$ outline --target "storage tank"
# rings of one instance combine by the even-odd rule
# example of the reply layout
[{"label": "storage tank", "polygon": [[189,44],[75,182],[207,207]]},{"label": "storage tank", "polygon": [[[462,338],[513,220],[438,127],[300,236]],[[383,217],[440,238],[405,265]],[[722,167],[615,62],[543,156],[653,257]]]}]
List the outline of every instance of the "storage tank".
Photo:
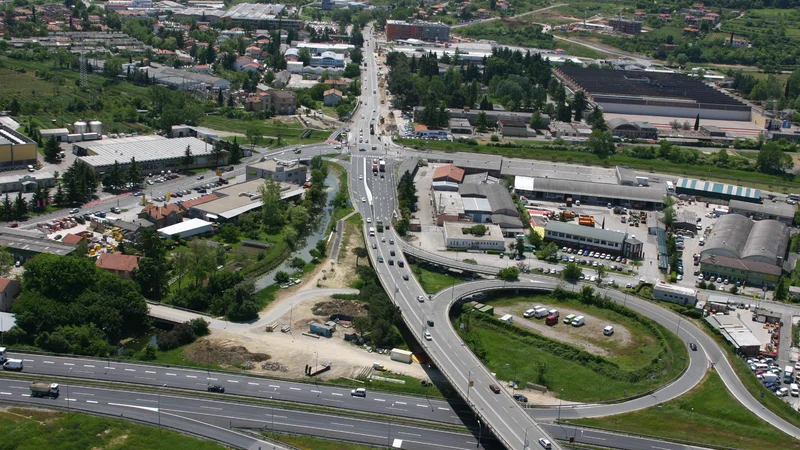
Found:
[{"label": "storage tank", "polygon": [[89,122],[89,131],[92,133],[96,133],[99,135],[103,134],[102,133],[102,122],[101,122],[97,120],[92,120],[94,121]]},{"label": "storage tank", "polygon": [[76,121],[73,126],[73,134],[82,134],[88,132],[88,126],[86,122],[82,121]]}]

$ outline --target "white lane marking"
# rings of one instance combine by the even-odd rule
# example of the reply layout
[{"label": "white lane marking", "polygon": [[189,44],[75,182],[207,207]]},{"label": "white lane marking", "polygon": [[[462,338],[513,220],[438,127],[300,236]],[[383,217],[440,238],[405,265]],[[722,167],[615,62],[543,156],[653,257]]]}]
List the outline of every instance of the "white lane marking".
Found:
[{"label": "white lane marking", "polygon": [[394,403],[401,405],[406,405],[407,403],[399,401],[398,401]]},{"label": "white lane marking", "polygon": [[290,390],[298,390],[298,391],[302,389],[294,387],[293,387],[290,387]]},{"label": "white lane marking", "polygon": [[258,386],[259,384],[260,383],[248,382],[249,385],[253,385]]},{"label": "white lane marking", "polygon": [[30,397],[30,394],[21,394],[21,396],[26,397]]},{"label": "white lane marking", "polygon": [[415,405],[419,407],[427,407],[427,405],[419,404]]},{"label": "white lane marking", "polygon": [[146,402],[157,403],[158,401],[159,400],[142,399],[137,398],[136,400],[139,401]]},{"label": "white lane marking", "polygon": [[69,366],[74,366],[74,364],[72,363],[63,363],[64,365]]},{"label": "white lane marking", "polygon": [[170,376],[176,376],[176,374],[172,373],[165,373],[165,375]]},{"label": "white lane marking", "polygon": [[338,393],[334,393],[336,392],[332,393],[332,395],[337,396],[341,396],[344,394]]},{"label": "white lane marking", "polygon": [[216,378],[207,378],[207,380],[212,380],[216,381],[218,379]]},{"label": "white lane marking", "polygon": [[14,389],[25,389],[25,390],[29,389],[28,387],[14,386],[9,386],[9,388]]},{"label": "white lane marking", "polygon": [[12,393],[8,392],[0,392],[0,395],[12,395]]},{"label": "white lane marking", "polygon": [[197,376],[190,375],[186,375],[187,378],[197,378]]},{"label": "white lane marking", "polygon": [[81,373],[92,374],[95,372],[91,371],[77,370],[73,371],[76,373]]},{"label": "white lane marking", "polygon": [[275,388],[279,388],[281,386],[273,385],[269,385],[269,387]]},{"label": "white lane marking", "polygon": [[311,390],[312,393],[319,393],[317,394],[321,393],[321,391],[315,390]]},{"label": "white lane marking", "polygon": [[354,426],[350,424],[348,424],[336,423],[332,422],[331,421],[331,425],[339,426],[352,427]]},{"label": "white lane marking", "polygon": [[87,403],[96,404],[98,403],[98,401],[88,400],[86,400]]},{"label": "white lane marking", "polygon": [[134,372],[137,370],[133,369],[126,368],[123,370],[128,371]]},{"label": "white lane marking", "polygon": [[583,437],[586,438],[590,439],[599,440],[605,441],[607,439],[603,438],[590,436],[586,436],[584,433]]},{"label": "white lane marking", "polygon": [[154,374],[157,372],[153,371],[145,371],[146,373],[150,374]]},{"label": "white lane marking", "polygon": [[113,367],[103,367],[107,370],[115,370],[115,368]]},{"label": "white lane marking", "polygon": [[448,411],[450,410],[447,408],[442,407],[438,407],[439,410]]},{"label": "white lane marking", "polygon": [[72,402],[77,401],[76,399],[72,398],[64,398],[65,401],[69,401]]},{"label": "white lane marking", "polygon": [[28,359],[23,359],[24,362],[33,362],[36,360]]},{"label": "white lane marking", "polygon": [[84,365],[84,367],[91,368],[95,368],[95,366],[93,365]]},{"label": "white lane marking", "polygon": [[141,377],[137,376],[134,378],[138,379],[155,380],[155,378],[153,377]]},{"label": "white lane marking", "polygon": [[229,382],[234,383],[238,383],[238,381],[236,380],[226,380]]},{"label": "white lane marking", "polygon": [[412,433],[403,432],[399,431],[401,432],[397,432],[397,434],[401,434],[413,436],[417,436],[417,437],[421,436],[420,434],[416,434]]},{"label": "white lane marking", "polygon": [[222,408],[211,407],[205,406],[201,406],[201,408],[205,409],[222,410]]},{"label": "white lane marking", "polygon": [[384,402],[387,400],[383,399],[379,399],[377,398],[375,399],[373,400],[375,401]]},{"label": "white lane marking", "polygon": [[88,393],[78,392],[74,392],[73,395],[80,395],[93,396],[96,394]]},{"label": "white lane marking", "polygon": [[324,400],[327,401],[343,403],[343,401],[342,400],[330,399],[326,398],[322,400]]},{"label": "white lane marking", "polygon": [[136,405],[121,404],[115,403],[108,403],[109,406],[114,406],[127,407],[131,408],[147,410],[153,412],[157,412],[159,408],[148,407]]},{"label": "white lane marking", "polygon": [[54,364],[54,362],[50,361],[42,361],[46,364]]}]

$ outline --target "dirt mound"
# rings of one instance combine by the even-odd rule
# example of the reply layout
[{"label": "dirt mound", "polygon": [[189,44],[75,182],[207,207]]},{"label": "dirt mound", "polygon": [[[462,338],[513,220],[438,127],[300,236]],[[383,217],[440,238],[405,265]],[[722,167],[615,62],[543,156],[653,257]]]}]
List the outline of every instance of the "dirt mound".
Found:
[{"label": "dirt mound", "polygon": [[314,305],[312,309],[312,313],[317,316],[329,317],[334,314],[343,314],[355,317],[367,314],[365,304],[359,301],[338,299],[334,299],[329,301],[319,302]]},{"label": "dirt mound", "polygon": [[218,343],[212,342],[207,339],[202,339],[186,347],[184,352],[185,356],[190,360],[203,364],[217,364],[221,366],[241,366],[246,363],[267,361],[271,358],[270,355],[263,353],[251,353],[245,347],[238,345],[227,345],[223,343]]}]

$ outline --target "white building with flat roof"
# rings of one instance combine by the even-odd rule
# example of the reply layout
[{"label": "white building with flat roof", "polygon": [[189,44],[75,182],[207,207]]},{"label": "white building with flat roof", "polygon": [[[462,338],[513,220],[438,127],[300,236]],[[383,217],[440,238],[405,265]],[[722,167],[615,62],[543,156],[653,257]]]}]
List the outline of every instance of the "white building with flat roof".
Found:
[{"label": "white building with flat roof", "polygon": [[[444,235],[445,243],[447,248],[467,249],[480,250],[490,250],[505,251],[505,241],[500,227],[493,224],[479,224],[468,222],[444,222]],[[469,231],[465,231],[476,225],[482,225],[486,227],[486,233],[482,236],[472,235]]]},{"label": "white building with flat roof", "polygon": [[177,235],[180,239],[184,239],[195,236],[210,234],[213,232],[212,223],[197,218],[193,218],[158,230],[157,231],[161,237],[169,239]]},{"label": "white building with flat roof", "polygon": [[660,300],[685,305],[694,305],[697,301],[697,289],[688,288],[669,284],[663,282],[659,282],[654,287],[652,292],[654,297]]}]

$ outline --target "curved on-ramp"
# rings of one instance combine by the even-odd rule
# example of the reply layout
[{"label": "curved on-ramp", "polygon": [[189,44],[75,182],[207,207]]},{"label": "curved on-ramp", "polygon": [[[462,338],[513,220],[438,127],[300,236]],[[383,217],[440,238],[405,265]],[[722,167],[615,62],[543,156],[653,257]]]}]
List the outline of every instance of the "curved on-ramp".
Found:
[{"label": "curved on-ramp", "polygon": [[[659,305],[621,291],[581,283],[567,284],[577,291],[583,285],[592,286],[596,291],[619,303],[623,303],[629,308],[655,321],[678,335],[685,343],[694,342],[698,347],[698,352],[689,352],[691,362],[683,375],[673,382],[656,390],[652,393],[626,402],[613,404],[579,405],[563,408],[559,415],[563,418],[598,417],[634,411],[656,405],[684,394],[697,385],[712,364],[730,392],[742,405],[762,419],[794,438],[800,439],[800,428],[796,427],[766,408],[750,394],[734,371],[724,352],[714,340],[690,321],[686,321],[678,314]],[[555,278],[536,275],[522,275],[519,282],[505,282],[497,280],[470,282],[446,289],[435,296],[435,300],[443,300],[438,319],[449,323],[448,311],[457,299],[482,291],[502,289],[526,289],[553,290],[559,281]],[[478,273],[491,274],[498,269],[472,265],[440,256],[403,243],[402,248],[406,254],[446,267],[453,267]],[[533,416],[541,420],[555,419],[556,415],[554,408],[531,410]],[[464,345],[452,326],[448,324],[450,334],[447,338]]]}]

